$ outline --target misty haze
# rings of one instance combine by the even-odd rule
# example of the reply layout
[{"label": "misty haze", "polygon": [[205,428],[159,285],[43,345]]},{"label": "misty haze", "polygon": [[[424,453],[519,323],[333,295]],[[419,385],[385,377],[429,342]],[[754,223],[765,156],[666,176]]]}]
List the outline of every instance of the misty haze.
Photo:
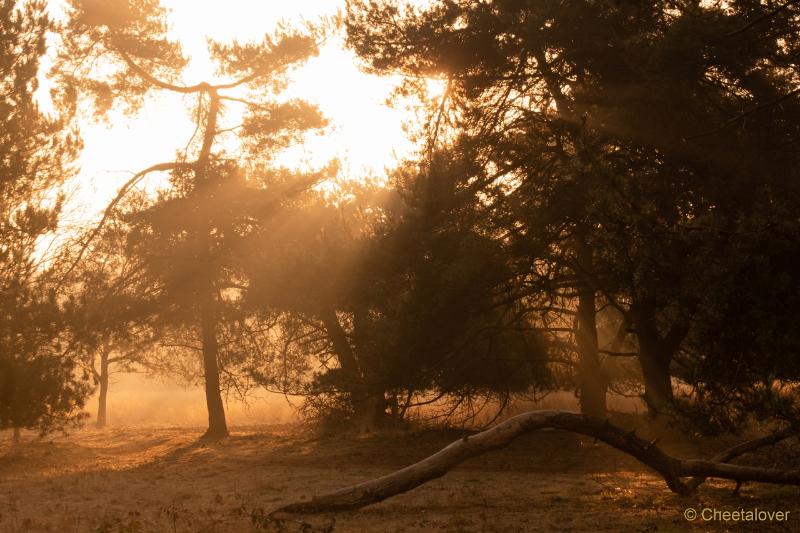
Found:
[{"label": "misty haze", "polygon": [[800,0],[300,0],[293,2],[158,0],[0,0],[0,532],[302,532],[797,531],[800,524]]}]

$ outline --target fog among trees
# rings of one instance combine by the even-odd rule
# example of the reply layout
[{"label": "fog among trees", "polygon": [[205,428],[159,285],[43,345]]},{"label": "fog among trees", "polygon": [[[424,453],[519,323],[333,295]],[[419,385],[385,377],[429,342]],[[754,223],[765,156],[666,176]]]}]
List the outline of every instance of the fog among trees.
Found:
[{"label": "fog among trees", "polygon": [[[733,527],[731,518],[708,520],[702,509],[768,509],[773,518],[740,519],[767,531],[798,519],[800,379],[800,2],[789,0],[666,1],[560,0],[348,0],[325,17],[264,24],[261,41],[206,39],[214,74],[197,80],[195,54],[173,31],[175,12],[158,0],[0,0],[0,426],[9,436],[0,451],[0,473],[35,497],[15,495],[0,516],[0,530],[149,531],[505,531],[596,530],[596,515],[607,515],[609,530],[673,531],[696,527]],[[408,145],[378,176],[338,159],[290,158],[322,141],[344,154],[352,150],[322,106],[293,94],[298,72],[336,42],[365,76],[394,84],[386,105],[402,111]],[[134,145],[104,147],[92,128],[144,124],[148,103],[166,95],[192,130],[161,130],[172,155],[166,159]],[[137,163],[108,201],[92,197],[81,154],[120,150]],[[125,404],[135,410],[152,383],[163,384],[158,425],[119,424],[107,407],[118,392],[113,376],[126,375]],[[138,489],[93,480],[114,471],[156,480],[156,466],[174,470],[182,491],[157,484],[159,503],[129,500]],[[87,502],[55,516],[44,512],[52,484],[69,483],[75,475]],[[202,390],[208,420],[202,430],[163,413],[179,412],[186,392]],[[253,407],[247,427],[231,423],[228,410]],[[372,136],[392,141],[376,114]],[[71,216],[80,200],[99,214]],[[429,500],[434,482],[451,500]],[[318,78],[320,95],[334,81]],[[646,511],[620,516],[627,505]]]}]

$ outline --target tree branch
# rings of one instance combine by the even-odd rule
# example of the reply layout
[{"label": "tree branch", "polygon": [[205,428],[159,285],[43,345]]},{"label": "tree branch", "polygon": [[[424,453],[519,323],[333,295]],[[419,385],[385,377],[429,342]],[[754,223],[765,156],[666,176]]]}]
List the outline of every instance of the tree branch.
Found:
[{"label": "tree branch", "polygon": [[724,478],[739,482],[748,481],[795,485],[800,485],[800,470],[780,470],[740,466],[717,461],[683,460],[668,455],[653,443],[637,437],[633,431],[626,431],[605,420],[576,413],[560,411],[532,411],[515,416],[488,430],[456,441],[428,458],[385,476],[314,497],[309,501],[295,502],[276,509],[268,516],[279,521],[283,516],[299,513],[317,513],[357,509],[413,489],[433,479],[441,477],[451,469],[466,460],[506,446],[521,435],[540,429],[561,429],[593,437],[637,459],[660,474],[672,491],[684,495],[695,488],[683,482],[680,477],[696,476]]},{"label": "tree branch", "polygon": [[157,78],[145,69],[132,60],[128,54],[119,50],[115,50],[132,71],[149,83],[159,88],[185,94],[201,92],[208,90],[210,86],[206,83],[201,83],[191,86],[182,86],[166,82]]},{"label": "tree branch", "polygon": [[[773,445],[798,434],[798,430],[793,427],[788,427],[783,430],[775,432],[769,435],[743,442],[724,451],[714,457],[712,461],[721,462],[727,462],[739,456],[765,446]],[[698,476],[691,479],[686,485],[689,490],[693,491],[706,480],[706,477]]]},{"label": "tree branch", "polygon": [[606,355],[614,357],[638,357],[640,352],[621,352],[619,351],[605,350],[602,349],[597,351],[600,354]]},{"label": "tree branch", "polygon": [[114,198],[107,206],[99,222],[82,244],[75,259],[67,270],[62,276],[56,287],[60,288],[77,265],[78,265],[93,239],[97,236],[119,203],[130,190],[142,179],[148,174],[153,172],[173,170],[179,168],[185,168],[192,167],[193,163],[170,162],[157,164],[147,168],[136,174],[125,183],[119,190]]},{"label": "tree branch", "polygon": [[783,95],[772,101],[761,104],[743,112],[736,116],[728,120],[721,125],[713,129],[690,136],[682,140],[688,141],[716,134],[733,125],[750,115],[757,112],[779,104],[784,101],[800,94],[800,89],[796,89],[784,95]]},{"label": "tree branch", "polygon": [[722,36],[725,38],[731,37],[745,32],[759,23],[775,16],[785,9],[800,2],[800,0],[790,0],[785,3],[759,17],[756,18],[742,27],[736,30]]}]

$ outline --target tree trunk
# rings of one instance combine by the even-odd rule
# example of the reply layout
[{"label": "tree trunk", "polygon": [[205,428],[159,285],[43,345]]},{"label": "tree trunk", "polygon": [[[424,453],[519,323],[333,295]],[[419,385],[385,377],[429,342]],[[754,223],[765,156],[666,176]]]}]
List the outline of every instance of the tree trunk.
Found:
[{"label": "tree trunk", "polygon": [[[366,352],[366,347],[360,345],[359,357],[356,357],[356,350],[351,344],[333,309],[327,309],[322,311],[320,315],[337,356],[342,375],[344,391],[350,395],[354,413],[354,420],[357,431],[367,433],[377,429],[385,416],[386,403],[384,392],[379,386],[378,380],[367,361]],[[363,323],[363,318],[355,319],[356,327]]]},{"label": "tree trunk", "polygon": [[353,316],[353,335],[357,358],[362,378],[362,389],[355,415],[359,431],[365,433],[373,432],[386,423],[386,410],[387,404],[384,390],[373,348],[367,340],[368,322],[368,310],[363,307],[357,307]]},{"label": "tree trunk", "polygon": [[14,426],[13,431],[13,441],[15,444],[19,444],[21,440],[21,431],[19,426]]},{"label": "tree trunk", "polygon": [[320,315],[336,354],[340,369],[342,381],[341,385],[343,392],[349,395],[353,408],[356,427],[358,431],[363,431],[364,422],[363,417],[365,397],[365,386],[353,348],[334,310],[325,308]]},{"label": "tree trunk", "polygon": [[373,432],[384,424],[386,416],[386,407],[387,403],[383,391],[367,390],[360,400],[355,414],[357,422],[357,431],[364,433],[368,433]]},{"label": "tree trunk", "polygon": [[679,348],[688,331],[688,325],[680,322],[675,322],[666,334],[660,333],[657,326],[654,305],[649,301],[645,299],[630,308],[639,346],[639,357],[645,388],[644,399],[650,414],[655,417],[662,417],[671,411],[674,398],[672,385],[670,368],[673,356]]},{"label": "tree trunk", "polygon": [[207,404],[209,425],[205,434],[206,438],[216,439],[226,437],[228,433],[224,408],[221,396],[218,362],[218,344],[216,334],[216,327],[217,323],[215,309],[215,299],[210,293],[201,304],[201,318],[202,348],[204,372],[205,390]]},{"label": "tree trunk", "polygon": [[[442,476],[454,467],[468,459],[506,446],[518,437],[531,431],[543,429],[561,429],[593,437],[637,459],[660,474],[673,492],[685,495],[695,488],[694,483],[687,485],[681,477],[713,477],[738,481],[753,481],[800,486],[800,470],[772,469],[736,465],[723,462],[679,459],[666,454],[653,443],[637,437],[634,432],[624,430],[604,420],[576,413],[557,411],[534,411],[517,415],[490,429],[458,440],[428,458],[385,476],[284,506],[270,513],[271,519],[280,521],[283,515],[298,513],[317,513],[358,509],[407,491]],[[745,448],[752,450],[753,446],[739,445],[738,452]],[[754,441],[759,446],[765,444],[765,438]]]},{"label": "tree trunk", "polygon": [[640,341],[639,357],[645,388],[644,397],[650,416],[658,417],[669,413],[674,398],[672,386],[670,369],[671,357],[662,353],[657,346],[650,346]]},{"label": "tree trunk", "polygon": [[346,381],[345,386],[352,388],[358,380],[358,364],[347,336],[338,319],[333,309],[325,309],[320,314],[328,336],[333,346],[344,380]]},{"label": "tree trunk", "polygon": [[[217,302],[215,294],[214,280],[217,272],[208,273],[208,278],[202,281],[199,303],[205,388],[209,426],[203,438],[212,439],[225,438],[228,433],[223,403],[221,398],[218,356],[218,344],[216,335],[217,321]],[[205,186],[209,178],[209,167],[212,148],[217,130],[217,122],[220,109],[220,99],[215,89],[206,87],[209,103],[204,129],[203,139],[196,163],[195,172],[195,186],[200,187]],[[211,268],[212,247],[210,239],[213,228],[209,225],[201,236],[201,242],[206,254],[204,268]]]},{"label": "tree trunk", "polygon": [[[575,323],[575,334],[579,357],[578,368],[578,376],[580,392],[580,406],[582,414],[604,418],[607,410],[606,397],[606,383],[602,366],[600,362],[596,321],[596,297],[595,290],[587,283],[581,283],[578,290],[578,305]],[[577,253],[578,263],[587,269],[591,263],[591,252],[585,244],[579,243]]]},{"label": "tree trunk", "polygon": [[98,407],[96,425],[97,428],[102,428],[106,426],[107,422],[107,397],[109,382],[109,354],[107,351],[103,350],[100,355],[100,369],[98,378],[100,388],[98,400]]}]

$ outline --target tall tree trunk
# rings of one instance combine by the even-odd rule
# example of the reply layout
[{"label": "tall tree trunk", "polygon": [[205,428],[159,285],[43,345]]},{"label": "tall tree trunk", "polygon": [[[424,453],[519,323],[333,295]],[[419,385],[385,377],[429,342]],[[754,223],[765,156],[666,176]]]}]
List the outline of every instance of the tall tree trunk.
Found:
[{"label": "tall tree trunk", "polygon": [[655,417],[663,416],[670,412],[674,398],[670,368],[672,360],[688,332],[688,322],[675,322],[666,334],[661,334],[658,329],[655,313],[655,306],[650,302],[646,300],[631,307],[631,315],[633,319],[639,346],[639,357],[645,388],[644,399],[650,414]]},{"label": "tall tree trunk", "polygon": [[107,397],[109,382],[109,351],[103,350],[100,355],[100,368],[98,377],[100,389],[98,400],[98,407],[96,425],[97,428],[102,428],[106,426],[107,422]]},{"label": "tall tree trunk", "polygon": [[217,323],[215,310],[216,306],[215,298],[209,293],[201,304],[201,327],[205,390],[209,424],[204,437],[216,439],[226,437],[228,432],[223,402],[221,396],[218,360],[218,344],[216,334]]},{"label": "tall tree trunk", "polygon": [[[583,414],[601,418],[606,416],[607,409],[606,396],[606,382],[603,369],[600,363],[596,319],[596,293],[589,283],[581,282],[578,289],[578,305],[575,322],[575,334],[579,357],[578,368],[578,375],[580,391],[580,407]],[[577,259],[582,268],[588,269],[591,264],[591,251],[584,243],[579,243],[577,249]]]},{"label": "tall tree trunk", "polygon": [[[209,422],[205,437],[213,439],[226,437],[228,432],[224,408],[221,396],[218,360],[218,344],[216,335],[217,321],[217,303],[214,291],[214,280],[217,273],[209,273],[201,294],[200,301],[202,348],[206,398]],[[220,99],[215,89],[207,88],[209,106],[204,129],[203,141],[197,158],[195,176],[198,187],[205,185],[209,177],[209,168],[212,147],[216,133],[217,121],[220,109]],[[204,241],[208,264],[203,266],[211,269],[212,250],[210,241],[212,228],[208,227],[205,233],[201,237]]]},{"label": "tall tree trunk", "polygon": [[337,357],[340,368],[348,387],[355,385],[358,375],[358,364],[355,358],[352,346],[333,309],[328,308],[321,311],[320,316]]}]

